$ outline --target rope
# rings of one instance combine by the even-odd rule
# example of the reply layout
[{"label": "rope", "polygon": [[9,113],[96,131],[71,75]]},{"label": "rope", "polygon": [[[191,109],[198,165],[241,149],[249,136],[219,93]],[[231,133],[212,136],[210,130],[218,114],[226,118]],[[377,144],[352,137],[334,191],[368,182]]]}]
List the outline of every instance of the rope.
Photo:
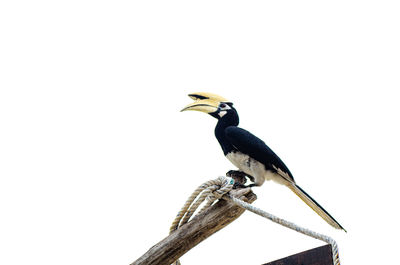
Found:
[{"label": "rope", "polygon": [[[338,250],[338,246],[336,242],[333,238],[299,226],[293,223],[280,218],[251,205],[229,194],[233,187],[234,181],[231,177],[223,177],[221,176],[216,179],[208,181],[197,188],[188,199],[182,208],[178,213],[170,228],[170,234],[181,226],[188,222],[190,218],[201,204],[207,199],[207,201],[203,207],[199,212],[200,213],[212,205],[217,200],[221,198],[230,201],[243,208],[259,215],[281,225],[306,235],[325,242],[331,245],[332,251],[333,265],[340,265]],[[178,260],[173,263],[173,265],[181,265],[180,261]]]},{"label": "rope", "polygon": [[283,219],[264,211],[228,194],[224,199],[227,198],[233,202],[237,205],[245,209],[257,214],[270,220],[281,225],[316,239],[321,240],[331,245],[332,249],[332,257],[335,265],[340,265],[338,250],[338,246],[335,240],[330,237],[299,226],[293,223]]},{"label": "rope", "polygon": [[[200,213],[209,207],[217,200],[221,198],[225,194],[232,190],[234,182],[232,178],[224,177],[218,177],[217,179],[211,180],[199,186],[192,194],[187,200],[184,205],[178,213],[172,224],[170,228],[170,234],[177,229],[188,222],[190,218],[201,204],[207,199],[207,201],[203,207],[199,212]],[[179,259],[172,264],[177,265],[181,265]],[[198,199],[195,201],[196,197]]]}]

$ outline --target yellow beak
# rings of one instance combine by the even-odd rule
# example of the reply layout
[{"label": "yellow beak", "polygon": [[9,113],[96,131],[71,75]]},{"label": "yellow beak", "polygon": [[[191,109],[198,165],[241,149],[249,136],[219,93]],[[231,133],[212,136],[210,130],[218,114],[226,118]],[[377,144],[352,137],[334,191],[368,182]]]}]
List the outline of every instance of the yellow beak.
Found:
[{"label": "yellow beak", "polygon": [[189,97],[196,101],[188,105],[180,111],[192,110],[199,111],[206,113],[212,113],[217,111],[218,107],[221,102],[229,102],[228,100],[218,95],[210,93],[201,92],[199,93],[195,93],[189,94]]}]

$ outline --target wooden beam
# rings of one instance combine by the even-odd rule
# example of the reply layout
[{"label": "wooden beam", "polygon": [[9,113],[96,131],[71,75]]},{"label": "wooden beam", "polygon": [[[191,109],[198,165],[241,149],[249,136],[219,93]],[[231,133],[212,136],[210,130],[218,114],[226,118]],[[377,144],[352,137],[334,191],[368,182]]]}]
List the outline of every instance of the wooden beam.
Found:
[{"label": "wooden beam", "polygon": [[332,249],[330,244],[316,248],[312,249],[274,261],[262,265],[333,265],[332,254]]},{"label": "wooden beam", "polygon": [[[192,220],[175,231],[151,248],[143,255],[130,265],[169,265],[195,246],[210,236],[238,218],[245,210],[231,202],[221,199],[215,204],[203,212],[195,216]],[[257,199],[256,195],[249,189],[239,189],[237,190],[232,190],[231,195],[238,197],[247,202],[251,203]]]}]

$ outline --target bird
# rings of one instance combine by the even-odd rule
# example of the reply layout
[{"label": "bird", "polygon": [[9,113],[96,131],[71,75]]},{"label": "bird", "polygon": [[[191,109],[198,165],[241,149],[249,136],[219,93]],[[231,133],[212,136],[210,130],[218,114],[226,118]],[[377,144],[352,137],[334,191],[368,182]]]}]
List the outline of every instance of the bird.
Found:
[{"label": "bird", "polygon": [[210,115],[218,120],[214,132],[215,136],[219,143],[226,158],[254,183],[247,186],[252,187],[261,186],[267,180],[271,180],[287,187],[297,195],[301,199],[324,220],[334,228],[346,231],[342,226],[315,200],[300,187],[295,181],[292,174],[288,168],[284,163],[265,142],[248,131],[239,127],[239,115],[232,102],[216,94],[204,92],[199,92],[187,95],[195,101],[185,107],[180,111],[189,111],[187,110],[199,111]]}]

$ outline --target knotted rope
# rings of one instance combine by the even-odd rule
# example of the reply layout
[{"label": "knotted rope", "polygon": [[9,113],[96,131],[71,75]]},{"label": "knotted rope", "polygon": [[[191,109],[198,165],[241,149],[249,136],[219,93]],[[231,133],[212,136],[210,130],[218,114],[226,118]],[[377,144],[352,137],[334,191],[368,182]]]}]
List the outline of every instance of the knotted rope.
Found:
[{"label": "knotted rope", "polygon": [[[190,218],[201,204],[207,199],[207,201],[203,207],[199,212],[200,213],[212,205],[217,200],[222,198],[222,199],[230,201],[243,208],[259,215],[281,225],[306,235],[325,242],[331,245],[332,249],[332,257],[334,265],[340,265],[338,250],[338,246],[335,240],[330,237],[313,231],[299,226],[293,223],[266,212],[229,194],[233,187],[234,181],[231,177],[223,177],[221,176],[216,179],[208,181],[197,188],[188,199],[182,208],[178,213],[170,228],[170,234],[181,226],[188,222]],[[179,265],[181,264],[179,260],[176,260],[173,265]]]}]

